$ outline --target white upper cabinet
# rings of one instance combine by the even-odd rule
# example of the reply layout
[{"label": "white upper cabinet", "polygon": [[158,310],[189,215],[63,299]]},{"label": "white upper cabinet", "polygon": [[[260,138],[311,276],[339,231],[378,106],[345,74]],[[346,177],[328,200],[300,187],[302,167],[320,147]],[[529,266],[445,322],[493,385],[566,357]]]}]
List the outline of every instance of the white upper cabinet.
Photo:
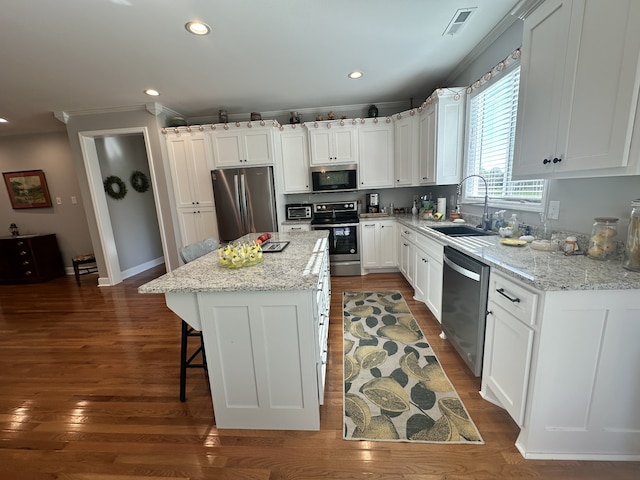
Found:
[{"label": "white upper cabinet", "polygon": [[418,153],[419,137],[419,117],[415,108],[411,110],[399,113],[393,116],[395,137],[394,142],[394,186],[399,187],[418,185],[419,159]]},{"label": "white upper cabinet", "polygon": [[177,133],[168,133],[166,137],[175,201],[178,208],[198,205],[203,206],[213,206],[213,190],[210,173],[213,168],[213,162],[209,140],[204,132],[190,132],[182,129]]},{"label": "white upper cabinet", "polygon": [[360,189],[374,188],[393,187],[394,169],[394,127],[391,117],[386,118],[364,119],[359,121],[358,131],[359,175]]},{"label": "white upper cabinet", "polygon": [[513,171],[515,179],[542,178],[563,178],[634,174],[629,168],[630,158],[629,152],[636,113],[639,86],[640,20],[640,2],[633,0],[606,2],[595,0],[547,0],[524,20],[519,103]]},{"label": "white upper cabinet", "polygon": [[259,121],[242,123],[216,124],[215,129],[212,133],[212,142],[215,167],[220,168],[263,165],[270,165],[274,164],[273,135],[274,126],[271,121]]},{"label": "white upper cabinet", "polygon": [[284,194],[311,192],[310,183],[309,158],[308,137],[307,129],[300,125],[283,125],[280,132],[277,134],[280,144],[280,151],[282,163],[281,167],[283,182]]},{"label": "white upper cabinet", "polygon": [[218,238],[217,224],[214,206],[213,190],[210,172],[214,167],[209,134],[201,131],[190,131],[181,127],[177,132],[167,133],[166,140],[176,209],[175,213],[178,220],[182,245],[187,245],[204,239],[208,237]]},{"label": "white upper cabinet", "polygon": [[357,137],[356,120],[339,120],[337,121],[309,122],[305,124],[308,129],[309,135],[310,159],[311,165],[323,165],[341,163],[357,163],[358,157],[357,149],[358,147]]},{"label": "white upper cabinet", "polygon": [[430,96],[420,108],[419,131],[419,185],[437,185],[458,184],[461,178],[464,143],[465,88],[447,88],[445,89],[438,89]]}]

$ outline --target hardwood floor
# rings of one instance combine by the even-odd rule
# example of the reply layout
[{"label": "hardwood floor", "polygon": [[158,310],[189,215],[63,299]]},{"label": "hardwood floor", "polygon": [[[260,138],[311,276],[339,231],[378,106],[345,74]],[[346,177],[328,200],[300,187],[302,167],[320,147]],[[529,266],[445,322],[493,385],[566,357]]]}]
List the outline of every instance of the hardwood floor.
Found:
[{"label": "hardwood floor", "polygon": [[[412,290],[399,273],[333,278],[327,389],[320,432],[217,430],[203,370],[188,371],[186,403],[179,403],[179,319],[165,307],[163,295],[139,295],[137,286],[163,273],[160,266],[113,287],[96,288],[94,275],[83,276],[80,288],[71,276],[32,286],[0,286],[0,480],[179,480],[227,479],[274,480],[297,479],[387,479],[394,480],[479,479],[617,479],[638,478],[640,462],[525,461],[513,446],[518,430],[506,413],[478,397],[479,380],[471,376],[455,352],[439,336],[438,324],[423,304],[412,300]],[[401,291],[483,436],[486,445],[443,445],[346,441],[342,439],[342,331],[341,292],[347,290],[392,290]]]}]

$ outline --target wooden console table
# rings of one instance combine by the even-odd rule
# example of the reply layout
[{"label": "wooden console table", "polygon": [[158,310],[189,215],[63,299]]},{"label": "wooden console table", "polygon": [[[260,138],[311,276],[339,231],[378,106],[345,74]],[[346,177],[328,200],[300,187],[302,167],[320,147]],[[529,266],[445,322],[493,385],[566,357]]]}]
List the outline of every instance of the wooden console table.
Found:
[{"label": "wooden console table", "polygon": [[65,270],[55,234],[38,234],[34,235],[26,235],[15,237],[0,237],[0,283],[5,284],[41,282],[65,275]]}]

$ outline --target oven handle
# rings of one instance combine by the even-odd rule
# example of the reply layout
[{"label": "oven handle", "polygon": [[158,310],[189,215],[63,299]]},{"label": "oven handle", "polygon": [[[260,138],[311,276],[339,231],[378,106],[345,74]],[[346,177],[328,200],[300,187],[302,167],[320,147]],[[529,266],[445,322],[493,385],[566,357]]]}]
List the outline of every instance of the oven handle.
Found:
[{"label": "oven handle", "polygon": [[458,273],[474,281],[479,282],[480,280],[480,275],[461,266],[455,263],[447,257],[446,253],[443,257],[443,261],[452,269]]},{"label": "oven handle", "polygon": [[322,229],[325,228],[342,227],[357,226],[360,224],[356,223],[342,223],[338,224],[320,224],[312,225],[312,229],[316,229],[318,228]]}]

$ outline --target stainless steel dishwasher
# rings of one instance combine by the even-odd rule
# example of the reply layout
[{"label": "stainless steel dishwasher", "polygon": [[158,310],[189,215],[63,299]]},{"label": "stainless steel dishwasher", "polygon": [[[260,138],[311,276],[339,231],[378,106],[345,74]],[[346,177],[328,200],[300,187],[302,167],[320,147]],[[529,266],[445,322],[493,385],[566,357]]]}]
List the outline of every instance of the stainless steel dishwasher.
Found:
[{"label": "stainless steel dishwasher", "polygon": [[487,303],[490,267],[451,247],[445,245],[443,261],[443,287],[442,328],[443,332],[465,362],[476,376],[480,376],[482,371]]}]

